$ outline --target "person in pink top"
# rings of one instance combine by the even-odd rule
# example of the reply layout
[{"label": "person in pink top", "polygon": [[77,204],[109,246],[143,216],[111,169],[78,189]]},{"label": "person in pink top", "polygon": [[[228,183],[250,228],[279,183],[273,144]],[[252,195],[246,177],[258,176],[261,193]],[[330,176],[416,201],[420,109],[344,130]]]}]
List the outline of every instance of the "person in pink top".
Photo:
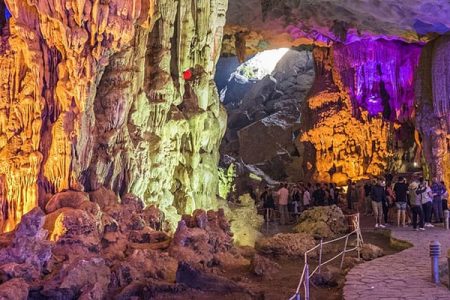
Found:
[{"label": "person in pink top", "polygon": [[282,184],[280,189],[277,191],[278,201],[280,216],[280,224],[282,225],[286,225],[288,221],[289,217],[288,212],[288,204],[289,192],[287,188],[287,184]]}]

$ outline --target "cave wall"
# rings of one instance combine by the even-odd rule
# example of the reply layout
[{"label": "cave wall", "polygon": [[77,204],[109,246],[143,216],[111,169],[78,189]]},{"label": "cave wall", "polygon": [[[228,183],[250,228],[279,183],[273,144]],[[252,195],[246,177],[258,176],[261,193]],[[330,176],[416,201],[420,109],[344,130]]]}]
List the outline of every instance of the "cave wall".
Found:
[{"label": "cave wall", "polygon": [[383,40],[363,40],[348,44],[335,43],[331,48],[316,48],[314,52],[316,67],[316,78],[309,95],[303,121],[304,132],[300,140],[306,144],[305,172],[318,181],[332,181],[343,184],[348,178],[357,179],[380,175],[386,171],[404,171],[413,164],[418,145],[410,141],[414,141],[413,119],[414,115],[414,73],[417,68],[421,47],[417,45]]},{"label": "cave wall", "polygon": [[448,67],[450,63],[450,36],[443,36],[426,45],[421,54],[419,67],[416,75],[415,82],[417,114],[416,118],[417,128],[420,133],[421,140],[421,144],[426,161],[430,167],[429,174],[432,178],[437,178],[445,181],[448,187],[450,183],[450,92],[450,71]]},{"label": "cave wall", "polygon": [[[6,4],[12,16],[1,37],[4,42],[0,48],[0,67],[2,75],[0,79],[0,180],[2,203],[2,230],[11,230],[23,214],[39,204],[44,205],[50,194],[66,189],[90,191],[105,186],[120,194],[131,192],[143,197],[147,203],[157,203],[173,220],[179,213],[190,212],[197,207],[214,208],[217,182],[218,147],[225,128],[226,114],[220,105],[213,78],[215,64],[220,53],[221,41],[227,6],[227,0],[173,1],[165,0],[101,1],[95,0],[34,2],[18,0],[7,0]],[[189,81],[184,80],[182,72],[191,68],[194,77]]]}]

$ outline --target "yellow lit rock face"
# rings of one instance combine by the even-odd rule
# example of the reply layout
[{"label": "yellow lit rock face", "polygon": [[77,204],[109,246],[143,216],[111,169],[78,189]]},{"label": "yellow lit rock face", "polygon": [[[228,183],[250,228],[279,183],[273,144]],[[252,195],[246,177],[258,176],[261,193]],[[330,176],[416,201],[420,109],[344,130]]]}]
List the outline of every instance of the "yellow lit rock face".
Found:
[{"label": "yellow lit rock face", "polygon": [[304,123],[307,129],[300,137],[302,142],[310,143],[315,154],[309,161],[309,172],[315,180],[343,184],[349,179],[357,179],[366,178],[371,175],[375,176],[379,175],[386,170],[389,158],[391,154],[388,149],[389,129],[388,123],[384,122],[381,117],[369,118],[368,113],[364,111],[359,111],[360,116],[356,118],[353,113],[354,109],[348,95],[344,89],[337,72],[333,70],[333,60],[332,49],[316,48],[314,52],[317,78],[308,99],[308,106],[303,113]]},{"label": "yellow lit rock face", "polygon": [[231,229],[233,233],[233,238],[236,245],[254,247],[256,242],[262,235],[260,231],[259,231],[264,222],[264,220],[262,216],[258,214],[255,205],[255,201],[249,194],[245,194],[239,197],[240,204],[232,204],[228,205],[225,201],[219,204],[220,207],[224,209],[225,213],[231,224]]},{"label": "yellow lit rock face", "polygon": [[[0,181],[4,206],[2,230],[11,230],[24,214],[39,204],[45,205],[46,194],[68,189],[91,191],[104,186],[120,194],[131,192],[140,196],[148,203],[155,203],[165,210],[169,219],[174,220],[182,213],[190,213],[197,208],[214,208],[218,177],[217,171],[218,149],[225,127],[226,114],[220,106],[215,84],[212,80],[216,60],[219,57],[227,0],[176,1],[160,0],[100,1],[96,0],[66,1],[55,0],[41,1],[7,0],[6,4],[12,15],[1,37],[0,58]],[[187,83],[183,77],[183,71],[193,68],[194,78]]]}]

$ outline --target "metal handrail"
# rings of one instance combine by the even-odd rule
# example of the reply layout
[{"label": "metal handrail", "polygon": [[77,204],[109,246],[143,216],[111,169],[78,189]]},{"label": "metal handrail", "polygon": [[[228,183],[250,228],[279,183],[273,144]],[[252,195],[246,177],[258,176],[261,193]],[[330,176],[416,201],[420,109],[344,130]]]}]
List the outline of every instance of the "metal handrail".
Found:
[{"label": "metal handrail", "polygon": [[[340,267],[342,269],[343,264],[346,253],[351,252],[356,250],[358,253],[358,259],[360,259],[360,251],[363,241],[360,228],[359,220],[359,213],[357,213],[353,225],[355,229],[351,232],[343,236],[334,239],[329,241],[324,242],[321,240],[319,244],[308,250],[304,253],[305,262],[303,270],[295,294],[288,300],[300,300],[300,291],[302,283],[303,283],[305,291],[305,300],[309,300],[309,279],[318,271],[320,275],[321,266],[325,265],[342,256]],[[322,263],[322,255],[323,245],[330,244],[339,241],[345,239],[344,249],[332,258]],[[308,254],[312,252],[318,248],[320,249],[319,254],[319,263],[317,267],[309,274]],[[356,246],[347,250],[349,236],[356,234]]]}]

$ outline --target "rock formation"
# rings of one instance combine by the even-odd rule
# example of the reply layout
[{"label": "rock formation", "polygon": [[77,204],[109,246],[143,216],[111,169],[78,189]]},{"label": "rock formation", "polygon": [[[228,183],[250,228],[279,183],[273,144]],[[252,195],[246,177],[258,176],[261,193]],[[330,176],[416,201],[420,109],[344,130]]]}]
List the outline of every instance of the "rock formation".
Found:
[{"label": "rock formation", "polygon": [[450,181],[450,92],[448,88],[450,85],[450,74],[448,66],[450,63],[450,38],[447,36],[443,36],[428,44],[424,48],[421,55],[419,68],[416,78],[416,93],[417,115],[416,119],[418,131],[421,133],[423,153],[430,167],[430,175],[446,181],[448,188]]},{"label": "rock formation", "polygon": [[[301,159],[296,166],[297,173],[302,173],[303,178],[344,183],[347,178],[357,179],[386,172],[407,172],[416,170],[425,160],[430,170],[425,173],[448,181],[448,98],[444,88],[448,83],[445,69],[448,64],[448,36],[437,37],[450,31],[450,24],[446,16],[450,8],[445,1],[435,1],[417,0],[399,3],[391,0],[381,3],[362,0],[354,1],[284,1],[256,0],[244,1],[230,0],[224,39],[223,56],[235,55],[238,51],[235,41],[236,32],[241,34],[245,40],[245,54],[249,56],[268,49],[309,44],[315,46],[316,80],[308,97],[308,106],[301,108],[302,136],[299,151]],[[239,117],[238,122],[249,122]],[[299,172],[299,163],[303,170]]]},{"label": "rock formation", "polygon": [[306,233],[314,236],[320,238],[330,238],[344,233],[348,230],[347,221],[341,209],[334,205],[332,206],[315,207],[311,209],[304,212],[300,217],[299,224],[294,227],[294,231],[302,233]]},{"label": "rock formation", "polygon": [[[396,42],[363,40],[346,45],[336,44],[329,48],[315,48],[316,79],[308,97],[308,105],[304,109],[301,141],[311,143],[305,145],[305,172],[313,175],[317,181],[333,181],[343,185],[348,178],[357,179],[372,175],[377,176],[389,169],[396,171],[411,169],[419,146],[414,141],[413,119],[414,113],[414,92],[413,75],[417,67],[420,50],[420,46],[403,44]],[[386,57],[392,58],[386,62]]]},{"label": "rock formation", "polygon": [[[198,207],[213,208],[217,184],[218,147],[225,128],[225,111],[221,109],[212,76],[220,51],[227,1],[121,1],[68,1],[30,2],[19,0],[6,0],[6,7],[12,15],[1,34],[0,61],[1,76],[0,81],[0,145],[3,230],[12,230],[23,214],[39,204],[44,207],[48,194],[70,189],[93,191],[104,186],[121,195],[131,192],[143,197],[147,203],[156,203],[174,222],[178,214],[189,213]],[[188,69],[194,75],[186,81],[182,75]]]},{"label": "rock formation", "polygon": [[[228,268],[250,269],[250,258],[255,261],[254,267],[260,275],[264,274],[268,276],[277,270],[277,265],[269,262],[253,253],[248,259],[241,255],[241,251],[234,246],[229,224],[222,210],[212,211],[196,210],[193,215],[184,215],[173,238],[158,229],[161,212],[155,207],[144,208],[144,202],[134,195],[128,194],[119,199],[111,200],[100,209],[97,203],[75,200],[85,198],[85,193],[56,194],[57,199],[71,199],[75,201],[58,201],[58,207],[55,211],[45,214],[38,206],[23,216],[18,226],[11,232],[0,234],[0,296],[7,299],[128,299],[133,296],[143,299],[156,296],[171,298],[180,293],[198,295],[207,293],[211,296],[218,292],[225,294],[233,293],[240,300],[243,293],[249,299],[253,299],[253,291],[219,274]],[[97,211],[88,210],[85,203],[97,204]],[[105,196],[110,192],[100,191]]]},{"label": "rock formation", "polygon": [[[290,50],[286,49],[280,49],[260,53],[235,69],[229,59],[223,58],[219,61],[218,72],[222,72],[230,76],[216,75],[216,81],[221,92],[221,99],[224,103],[229,115],[227,129],[221,148],[222,156],[227,155],[248,166],[257,168],[275,180],[284,180],[288,177],[292,180],[297,180],[302,177],[302,158],[296,146],[296,139],[300,126],[301,115],[300,111],[314,78],[313,60],[311,51],[307,49]],[[242,179],[247,174],[239,174],[238,180]]]}]

